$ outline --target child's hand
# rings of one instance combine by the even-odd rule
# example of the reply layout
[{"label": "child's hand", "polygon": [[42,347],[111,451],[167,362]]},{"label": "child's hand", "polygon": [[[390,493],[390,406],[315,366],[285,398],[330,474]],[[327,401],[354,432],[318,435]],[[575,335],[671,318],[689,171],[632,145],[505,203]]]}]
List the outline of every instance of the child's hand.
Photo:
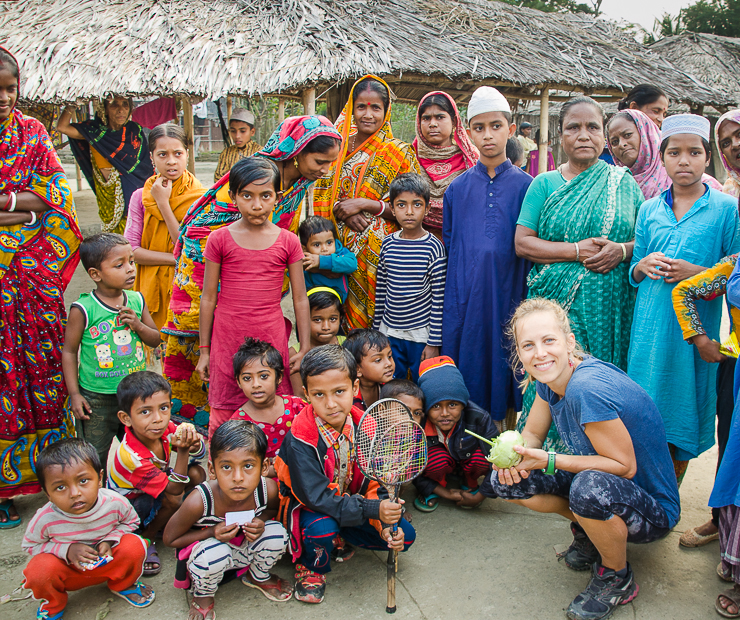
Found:
[{"label": "child's hand", "polygon": [[289,370],[291,374],[294,372],[298,372],[300,368],[301,361],[304,356],[306,352],[301,350],[292,353],[289,359]]},{"label": "child's hand", "polygon": [[85,570],[81,564],[84,563],[92,563],[98,560],[99,556],[98,552],[92,547],[83,543],[72,543],[68,549],[67,555],[67,559],[69,563],[79,570]]},{"label": "child's hand", "polygon": [[88,402],[79,392],[78,394],[70,395],[70,407],[76,419],[83,420],[89,420],[90,418],[88,414],[92,412],[92,410]]},{"label": "child's hand", "polygon": [[406,501],[400,498],[397,503],[386,499],[381,501],[379,512],[379,517],[382,522],[388,524],[392,524],[396,523],[401,519],[402,513],[402,506]]},{"label": "child's hand", "polygon": [[177,451],[189,452],[193,446],[200,444],[200,437],[193,425],[188,423],[184,423],[177,427],[176,433],[169,435],[170,444],[171,448]]},{"label": "child's hand", "polygon": [[456,503],[462,501],[463,497],[463,493],[461,489],[451,488],[450,489],[442,487],[440,490],[435,489],[435,493],[444,499],[451,501]]},{"label": "child's hand", "polygon": [[195,370],[196,370],[202,381],[207,382],[209,381],[210,371],[210,354],[207,348],[201,348],[200,351],[199,360]]},{"label": "child's hand", "polygon": [[701,357],[705,362],[712,363],[720,363],[725,361],[728,358],[720,352],[720,343],[710,339],[706,334],[700,334],[693,337],[692,342],[697,348]]},{"label": "child's hand", "polygon": [[97,552],[101,557],[110,554],[112,547],[110,543],[106,541],[103,541],[97,545]]},{"label": "child's hand", "polygon": [[266,477],[275,479],[277,476],[274,466],[275,459],[273,458],[268,458],[269,465],[268,470]]},{"label": "child's hand", "polygon": [[317,270],[319,267],[320,259],[320,255],[305,253],[303,260],[303,267],[304,271],[308,271]]},{"label": "child's hand", "polygon": [[422,362],[428,359],[434,358],[439,356],[440,352],[440,347],[430,345],[426,345],[422,352],[420,360]]},{"label": "child's hand", "polygon": [[246,538],[250,542],[254,542],[263,534],[265,529],[265,525],[264,521],[258,518],[254,518],[251,522],[242,526],[242,530]]},{"label": "child's hand", "polygon": [[455,503],[458,507],[476,507],[486,498],[479,492],[474,495],[467,491],[461,491],[461,500]]},{"label": "child's hand", "polygon": [[657,280],[662,278],[665,276],[665,272],[670,268],[670,260],[661,252],[653,252],[639,261],[635,267],[634,272],[641,273],[653,280]]},{"label": "child's hand", "polygon": [[163,205],[166,203],[169,208],[169,200],[171,196],[172,188],[172,183],[167,179],[161,176],[156,179],[151,188],[151,194],[158,206],[161,204]]},{"label": "child's hand", "polygon": [[216,525],[214,529],[214,534],[215,538],[221,542],[229,542],[233,537],[237,535],[240,527],[238,524],[233,524],[228,526],[223,522]]},{"label": "child's hand", "polygon": [[134,310],[126,306],[117,306],[118,310],[118,317],[121,323],[130,327],[133,331],[137,332],[144,325],[136,314]]},{"label": "child's hand", "polygon": [[395,534],[396,535],[392,535],[390,528],[385,528],[382,532],[381,537],[388,542],[388,547],[398,552],[402,552],[404,549],[404,533],[402,528],[398,528]]},{"label": "child's hand", "polygon": [[685,279],[692,277],[705,269],[704,267],[696,265],[682,259],[667,259],[669,266],[664,275],[666,283],[677,283]]}]

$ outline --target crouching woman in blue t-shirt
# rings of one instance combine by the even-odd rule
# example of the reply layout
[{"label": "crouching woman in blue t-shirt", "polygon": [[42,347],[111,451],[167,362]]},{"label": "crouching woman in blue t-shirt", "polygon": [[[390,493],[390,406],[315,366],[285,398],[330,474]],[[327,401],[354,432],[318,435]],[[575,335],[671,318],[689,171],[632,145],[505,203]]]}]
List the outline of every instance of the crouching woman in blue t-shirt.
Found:
[{"label": "crouching woman in blue t-shirt", "polygon": [[[617,367],[580,352],[564,309],[554,301],[537,298],[524,301],[517,309],[510,323],[510,332],[514,344],[516,365],[528,374],[526,381],[536,381],[537,396],[523,432],[527,447],[515,449],[524,457],[518,466],[505,470],[496,469],[492,474],[493,491],[500,497],[542,513],[557,513],[570,520],[574,541],[560,557],[573,570],[593,569],[590,584],[569,606],[566,616],[574,620],[596,620],[610,616],[616,606],[631,601],[640,591],[626,558],[626,543],[649,543],[664,537],[677,522],[680,514],[679,494],[662,420],[658,410],[646,392]],[[553,421],[571,454],[548,453],[540,449]]]}]

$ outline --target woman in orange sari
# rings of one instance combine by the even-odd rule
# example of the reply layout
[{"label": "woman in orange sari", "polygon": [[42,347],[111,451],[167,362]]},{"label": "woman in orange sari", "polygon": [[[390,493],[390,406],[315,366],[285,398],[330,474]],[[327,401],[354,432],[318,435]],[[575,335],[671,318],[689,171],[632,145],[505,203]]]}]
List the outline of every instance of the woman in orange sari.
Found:
[{"label": "woman in orange sari", "polygon": [[188,152],[186,136],[179,126],[172,124],[162,124],[152,130],[149,137],[150,153],[157,174],[148,179],[143,188],[133,194],[126,229],[124,235],[132,245],[138,268],[134,288],[142,293],[157,328],[161,330],[166,321],[175,264],[174,245],[179,235],[179,226],[191,205],[205,193],[206,189],[187,169]]},{"label": "woman in orange sari", "polygon": [[316,182],[313,195],[313,214],[331,219],[336,223],[342,244],[354,252],[358,261],[358,270],[349,277],[349,293],[346,303],[346,328],[350,329],[371,327],[375,309],[375,292],[377,265],[383,239],[398,228],[387,201],[391,182],[399,175],[408,172],[421,172],[413,147],[393,137],[390,122],[391,114],[390,89],[382,79],[369,74],[354,84],[347,102],[335,125],[343,139],[341,153],[329,176]]}]

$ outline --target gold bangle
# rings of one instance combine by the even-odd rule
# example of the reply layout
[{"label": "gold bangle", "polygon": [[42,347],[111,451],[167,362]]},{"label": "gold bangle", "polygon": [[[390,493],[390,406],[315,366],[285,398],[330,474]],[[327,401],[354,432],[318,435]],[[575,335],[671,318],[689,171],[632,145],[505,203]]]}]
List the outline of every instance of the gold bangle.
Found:
[{"label": "gold bangle", "polygon": [[626,245],[623,243],[619,243],[622,249],[622,262],[624,262],[626,260],[627,256],[627,252]]}]

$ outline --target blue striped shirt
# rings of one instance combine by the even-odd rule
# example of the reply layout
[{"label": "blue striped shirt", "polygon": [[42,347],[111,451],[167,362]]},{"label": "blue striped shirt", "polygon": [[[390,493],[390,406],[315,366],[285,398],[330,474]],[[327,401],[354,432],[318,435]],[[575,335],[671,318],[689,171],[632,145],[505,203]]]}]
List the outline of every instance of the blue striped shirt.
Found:
[{"label": "blue striped shirt", "polygon": [[400,231],[386,237],[382,243],[377,271],[374,328],[379,330],[381,323],[389,328],[399,330],[429,328],[428,346],[441,346],[443,306],[447,261],[444,245],[430,232],[418,239],[410,240],[400,238]]}]

